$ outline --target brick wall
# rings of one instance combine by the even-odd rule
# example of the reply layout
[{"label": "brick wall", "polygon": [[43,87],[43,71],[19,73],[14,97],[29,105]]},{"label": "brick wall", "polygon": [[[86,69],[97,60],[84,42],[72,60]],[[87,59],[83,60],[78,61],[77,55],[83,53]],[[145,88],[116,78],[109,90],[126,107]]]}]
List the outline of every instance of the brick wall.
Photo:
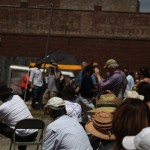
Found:
[{"label": "brick wall", "polygon": [[0,47],[0,55],[3,56],[8,56],[35,57],[41,57],[45,56],[45,52],[47,54],[51,53],[53,51],[57,50],[61,50],[67,52],[71,54],[80,60],[85,60],[89,62],[96,61],[99,63],[101,68],[102,68],[107,59],[112,58],[117,59],[120,64],[123,67],[128,66],[133,70],[138,70],[140,67],[145,66],[149,66],[150,62],[149,57],[150,59],[150,41],[148,40],[132,40],[116,39],[86,38],[72,37],[68,38],[62,37],[51,37],[50,39],[47,53],[46,52],[46,48],[47,36],[32,36],[10,35],[2,35],[2,43]]},{"label": "brick wall", "polygon": [[45,9],[39,9],[17,8],[10,8],[0,7],[0,33],[18,34],[35,35],[44,35],[48,34],[49,28],[50,17],[52,16],[52,22],[51,20],[50,30],[52,35],[66,36],[83,37],[113,38],[134,39],[150,39],[150,27],[149,29],[150,21],[150,15],[142,13],[118,13],[112,12],[90,11],[84,11],[62,10],[54,10],[53,15],[51,14],[51,10]]},{"label": "brick wall", "polygon": [[[122,66],[130,66],[131,70],[136,70],[140,67],[145,66],[149,66],[150,62],[149,60],[150,56],[150,14],[130,13],[123,13],[86,11],[60,10],[55,10],[51,26],[50,34],[50,38],[49,45],[47,53],[50,53],[55,50],[60,49],[68,52],[75,56],[82,61],[85,60],[89,62],[94,61],[100,62],[99,63],[102,68],[105,62],[109,58],[113,58],[117,59]],[[0,52],[0,56],[10,56],[33,57],[41,57],[45,55],[46,46],[48,34],[48,29],[50,16],[50,10],[38,9],[5,8],[0,6],[0,33],[1,39]]]},{"label": "brick wall", "polygon": [[[137,12],[138,10],[139,4],[139,0],[23,0],[28,2],[28,6],[49,6],[53,3],[55,8],[62,9],[82,10],[94,10],[94,6],[101,6],[103,11],[108,11],[125,12]],[[4,0],[0,2],[0,5],[16,5],[20,6],[20,2],[21,0]]]}]

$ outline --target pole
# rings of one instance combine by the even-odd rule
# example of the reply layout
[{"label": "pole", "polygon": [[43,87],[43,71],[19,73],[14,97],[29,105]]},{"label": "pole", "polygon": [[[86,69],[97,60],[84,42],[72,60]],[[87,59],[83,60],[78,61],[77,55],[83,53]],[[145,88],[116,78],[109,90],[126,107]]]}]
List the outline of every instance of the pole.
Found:
[{"label": "pole", "polygon": [[50,37],[51,29],[51,25],[53,16],[54,4],[52,2],[50,12],[51,15],[50,16],[48,28],[48,35],[47,40],[45,54],[45,58],[47,55],[47,54],[49,46]]},{"label": "pole", "polygon": [[[49,45],[50,40],[51,28],[52,21],[53,15],[54,5],[52,2],[50,12],[50,16],[48,28],[48,34],[46,46],[45,53],[45,58],[47,58],[47,56]],[[45,70],[46,62],[44,63],[44,68],[43,72],[45,75]],[[46,59],[44,60],[46,61]]]},{"label": "pole", "polygon": [[46,59],[50,57],[49,56],[47,57],[48,50],[50,41],[51,27],[53,15],[54,5],[53,3],[51,4],[50,15],[48,29],[48,34],[46,46],[45,53],[45,58],[43,72],[44,88],[45,88],[45,77],[46,71],[44,70],[46,70],[45,66],[46,68]]}]

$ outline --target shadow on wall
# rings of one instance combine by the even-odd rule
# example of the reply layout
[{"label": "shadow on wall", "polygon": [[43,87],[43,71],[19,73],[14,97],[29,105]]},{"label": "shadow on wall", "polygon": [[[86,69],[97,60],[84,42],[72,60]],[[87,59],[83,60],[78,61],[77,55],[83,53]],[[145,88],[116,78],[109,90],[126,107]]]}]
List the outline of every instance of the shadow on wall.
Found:
[{"label": "shadow on wall", "polygon": [[9,70],[9,66],[12,65],[28,66],[30,62],[34,62],[41,61],[43,63],[50,63],[52,59],[53,60],[57,63],[64,64],[80,64],[81,62],[76,58],[70,54],[64,51],[60,50],[57,50],[53,51],[45,56],[40,58],[24,57],[9,57],[1,56],[0,59],[0,80],[4,80],[5,83],[7,83],[8,76]]}]

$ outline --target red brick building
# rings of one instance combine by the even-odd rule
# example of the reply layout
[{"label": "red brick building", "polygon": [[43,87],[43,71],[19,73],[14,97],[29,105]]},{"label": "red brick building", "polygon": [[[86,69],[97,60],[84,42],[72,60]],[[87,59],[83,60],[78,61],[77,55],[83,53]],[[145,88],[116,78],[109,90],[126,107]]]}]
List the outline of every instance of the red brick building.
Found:
[{"label": "red brick building", "polygon": [[[109,5],[110,9],[103,4],[93,3],[86,8],[83,8],[84,0],[82,0],[81,6],[79,5],[73,5],[67,3],[67,0],[59,1],[61,0],[55,1],[53,12],[51,8],[52,0],[50,4],[45,0],[44,4],[39,2],[39,4],[32,0],[27,3],[13,0],[10,4],[10,0],[6,0],[5,2],[1,2],[0,11],[0,35],[1,39],[0,56],[38,57],[44,56],[58,49],[65,51],[75,56],[80,60],[85,60],[89,62],[97,61],[102,68],[105,62],[109,58],[115,58],[123,66],[129,66],[133,71],[138,69],[143,66],[149,66],[150,62],[149,60],[150,56],[150,14],[138,13],[138,1],[132,0],[128,4],[123,3],[126,9],[122,9],[121,5]],[[72,10],[67,8],[72,6]],[[80,7],[84,10],[76,9]],[[49,39],[48,45],[47,43],[48,37]],[[125,0],[121,1],[125,3]]]}]

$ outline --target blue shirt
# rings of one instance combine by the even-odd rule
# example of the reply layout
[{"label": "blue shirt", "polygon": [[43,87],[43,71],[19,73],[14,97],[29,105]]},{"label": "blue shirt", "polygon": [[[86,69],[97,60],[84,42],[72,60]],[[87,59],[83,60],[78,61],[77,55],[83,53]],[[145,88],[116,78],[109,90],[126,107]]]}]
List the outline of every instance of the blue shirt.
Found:
[{"label": "blue shirt", "polygon": [[57,119],[53,122],[49,124],[46,130],[45,138],[44,139],[43,150],[91,150],[93,149],[90,144],[88,137],[85,131],[81,125],[80,125],[78,121],[73,118],[70,117],[66,115],[64,115]]}]

